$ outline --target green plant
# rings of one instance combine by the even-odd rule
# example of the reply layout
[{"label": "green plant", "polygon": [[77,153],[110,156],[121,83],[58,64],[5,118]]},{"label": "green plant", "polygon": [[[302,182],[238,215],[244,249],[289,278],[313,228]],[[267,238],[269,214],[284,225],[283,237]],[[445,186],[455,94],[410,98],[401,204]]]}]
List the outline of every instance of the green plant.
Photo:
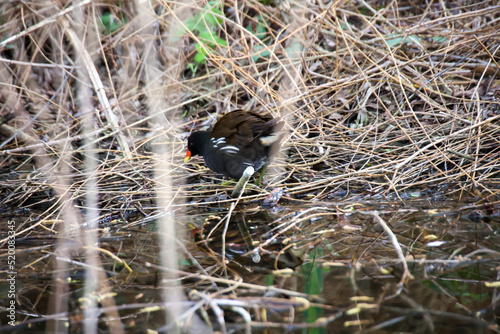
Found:
[{"label": "green plant", "polygon": [[101,20],[101,24],[104,29],[103,28],[103,33],[104,35],[108,35],[116,31],[121,28],[124,24],[126,20],[122,17],[121,19],[119,18],[115,15],[110,12],[107,12],[102,15]]},{"label": "green plant", "polygon": [[[312,261],[301,266],[301,273],[307,278],[304,287],[304,292],[310,295],[321,295],[323,288],[323,268],[313,259],[324,257],[324,250],[319,248],[310,253],[308,257]],[[311,306],[303,314],[305,321],[309,323],[313,323],[320,318],[323,317],[323,310],[320,308]],[[325,328],[309,328],[308,330],[304,330],[303,333],[316,334],[321,334],[325,333]]]},{"label": "green plant", "polygon": [[197,52],[194,58],[194,63],[188,65],[192,70],[194,74],[198,65],[205,63],[208,56],[217,46],[227,46],[227,42],[219,37],[217,35],[217,31],[220,24],[223,20],[223,16],[222,5],[220,1],[214,0],[216,1],[209,1],[202,10],[184,23],[186,29],[196,34],[199,41],[195,43],[195,48]]},{"label": "green plant", "polygon": [[247,30],[255,35],[258,39],[262,41],[265,45],[258,43],[255,44],[253,48],[254,53],[252,57],[255,63],[259,57],[267,57],[272,53],[268,50],[264,50],[269,43],[268,32],[267,33],[268,19],[260,15],[255,25],[249,24],[246,28]]}]

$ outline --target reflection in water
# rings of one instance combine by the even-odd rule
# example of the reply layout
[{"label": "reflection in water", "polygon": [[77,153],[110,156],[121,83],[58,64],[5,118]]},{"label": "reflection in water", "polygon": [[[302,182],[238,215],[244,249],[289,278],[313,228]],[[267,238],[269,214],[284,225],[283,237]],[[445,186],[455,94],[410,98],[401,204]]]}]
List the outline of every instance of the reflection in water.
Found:
[{"label": "reflection in water", "polygon": [[[498,295],[495,289],[489,288],[484,283],[497,281],[500,261],[498,230],[499,215],[497,211],[429,206],[398,207],[377,203],[378,207],[366,204],[363,211],[346,213],[343,209],[333,209],[327,206],[281,212],[281,217],[260,211],[247,215],[240,211],[234,215],[232,222],[248,222],[252,245],[266,244],[266,239],[279,235],[273,249],[263,247],[271,254],[291,244],[288,254],[301,254],[304,262],[292,277],[279,280],[267,277],[267,284],[275,284],[279,281],[280,286],[294,286],[298,290],[317,297],[322,302],[314,306],[310,305],[305,312],[294,313],[294,323],[315,323],[329,332],[372,332],[383,331],[394,332],[477,333],[495,329],[496,319],[499,315]],[[242,233],[234,225],[230,225],[226,239],[226,252],[231,260],[247,270],[237,270],[248,281],[255,281],[255,273],[274,268],[262,263],[253,263],[248,256],[249,244],[242,241]],[[403,250],[410,272],[414,277],[400,290],[398,284],[402,277],[403,267],[384,231],[371,217],[361,212],[378,208],[380,214],[390,226]],[[212,232],[212,251],[220,254],[220,233]],[[204,225],[204,231],[211,230],[222,220],[218,217]],[[294,268],[297,262],[278,261],[281,266]],[[322,319],[331,319],[328,323],[317,323]],[[239,252],[231,251],[236,244]],[[217,230],[224,231],[220,225]]]},{"label": "reflection in water", "polygon": [[[273,220],[266,211],[246,211],[242,209],[233,212],[228,221],[227,216],[213,215],[207,217],[201,228],[195,231],[195,240],[200,249],[212,255],[221,259],[223,255],[229,261],[228,266],[238,268],[244,268],[251,271],[263,272],[287,268],[293,269],[302,263],[301,259],[292,252],[293,245],[286,244],[286,236],[278,236],[274,237],[271,224]],[[275,240],[265,247],[260,247],[263,241],[269,240],[271,237]]]},{"label": "reflection in water", "polygon": [[[498,284],[500,273],[499,209],[492,206],[455,207],[453,203],[409,203],[398,205],[388,202],[344,204],[318,203],[314,206],[280,207],[265,210],[248,204],[236,208],[227,220],[228,208],[198,208],[187,213],[194,232],[181,251],[186,256],[182,263],[182,285],[192,307],[217,330],[240,331],[251,328],[252,332],[301,332],[306,329],[311,332],[337,333],[374,332],[449,333],[484,333],[497,331],[497,320],[500,315]],[[160,290],[157,234],[154,221],[132,217],[117,216],[100,222],[100,255],[125,330],[140,332],[164,326],[163,305]],[[17,239],[18,285],[17,306],[20,329],[44,330],[46,320],[41,315],[46,314],[53,269],[53,254],[56,236],[47,232],[47,227],[39,227]],[[83,255],[77,254],[67,275],[70,288],[68,292],[72,305],[66,318],[70,331],[82,331]],[[413,279],[400,286],[403,267],[388,236],[378,222],[364,212],[376,210],[397,237]],[[1,289],[8,288],[4,280]]]}]

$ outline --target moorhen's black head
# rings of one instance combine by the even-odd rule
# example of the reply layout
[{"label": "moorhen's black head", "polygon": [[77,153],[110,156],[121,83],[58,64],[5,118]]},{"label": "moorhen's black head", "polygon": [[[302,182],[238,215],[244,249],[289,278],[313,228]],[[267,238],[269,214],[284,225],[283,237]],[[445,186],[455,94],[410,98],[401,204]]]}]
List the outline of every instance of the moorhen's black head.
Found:
[{"label": "moorhen's black head", "polygon": [[207,166],[212,170],[232,178],[239,179],[246,168],[252,166],[256,172],[264,166],[279,147],[283,135],[280,131],[285,122],[280,122],[269,115],[262,115],[254,112],[239,110],[235,110],[225,115],[216,122],[212,131],[200,131],[192,133],[188,139],[188,148],[185,159],[186,163],[192,155],[202,155]]},{"label": "moorhen's black head", "polygon": [[185,163],[191,156],[202,155],[204,154],[206,146],[210,136],[211,131],[199,131],[191,134],[188,138],[187,153],[186,151]]}]

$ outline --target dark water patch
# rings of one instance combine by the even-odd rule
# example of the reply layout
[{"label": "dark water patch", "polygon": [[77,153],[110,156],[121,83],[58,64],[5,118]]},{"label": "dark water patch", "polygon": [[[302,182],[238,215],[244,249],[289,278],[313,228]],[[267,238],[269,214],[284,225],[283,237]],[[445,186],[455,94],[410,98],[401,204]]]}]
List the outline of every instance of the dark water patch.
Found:
[{"label": "dark water patch", "polygon": [[[417,199],[406,203],[382,200],[369,202],[318,202],[313,205],[279,206],[262,209],[258,203],[245,203],[232,208],[229,203],[216,206],[197,206],[175,215],[178,220],[184,222],[186,233],[181,236],[184,246],[180,247],[180,282],[188,306],[203,305],[204,313],[199,307],[195,313],[208,319],[215,330],[221,330],[221,318],[227,331],[240,332],[249,326],[253,332],[301,332],[322,333],[387,332],[483,333],[495,331],[499,314],[497,285],[500,267],[499,211],[496,204],[464,204],[457,201],[439,202]],[[125,215],[114,212],[103,217],[99,227],[99,257],[124,328],[135,331],[164,328],[164,309],[169,306],[163,303],[161,267],[159,259],[160,246],[155,216]],[[47,324],[48,305],[54,286],[56,242],[59,236],[56,227],[60,222],[42,223],[20,234],[16,250],[16,291],[18,330],[44,331]],[[66,258],[69,307],[64,317],[71,331],[82,331],[85,304],[83,292],[86,265],[83,251],[79,249],[77,240],[67,238],[72,246],[71,258]],[[389,228],[399,244],[410,275],[405,274],[405,268],[388,233],[372,214],[375,210]],[[99,322],[102,330],[108,328],[102,311]],[[0,290],[7,291],[9,285],[3,280]],[[2,326],[2,331],[13,328]]]}]

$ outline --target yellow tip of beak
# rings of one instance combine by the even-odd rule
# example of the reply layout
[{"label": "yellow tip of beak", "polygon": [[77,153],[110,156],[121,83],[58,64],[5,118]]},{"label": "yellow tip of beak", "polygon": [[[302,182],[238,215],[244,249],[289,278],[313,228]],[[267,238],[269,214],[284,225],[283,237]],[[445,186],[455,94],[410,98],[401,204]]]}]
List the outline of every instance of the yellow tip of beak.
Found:
[{"label": "yellow tip of beak", "polygon": [[192,154],[191,153],[188,149],[187,151],[184,159],[184,163],[187,163],[189,160]]}]

